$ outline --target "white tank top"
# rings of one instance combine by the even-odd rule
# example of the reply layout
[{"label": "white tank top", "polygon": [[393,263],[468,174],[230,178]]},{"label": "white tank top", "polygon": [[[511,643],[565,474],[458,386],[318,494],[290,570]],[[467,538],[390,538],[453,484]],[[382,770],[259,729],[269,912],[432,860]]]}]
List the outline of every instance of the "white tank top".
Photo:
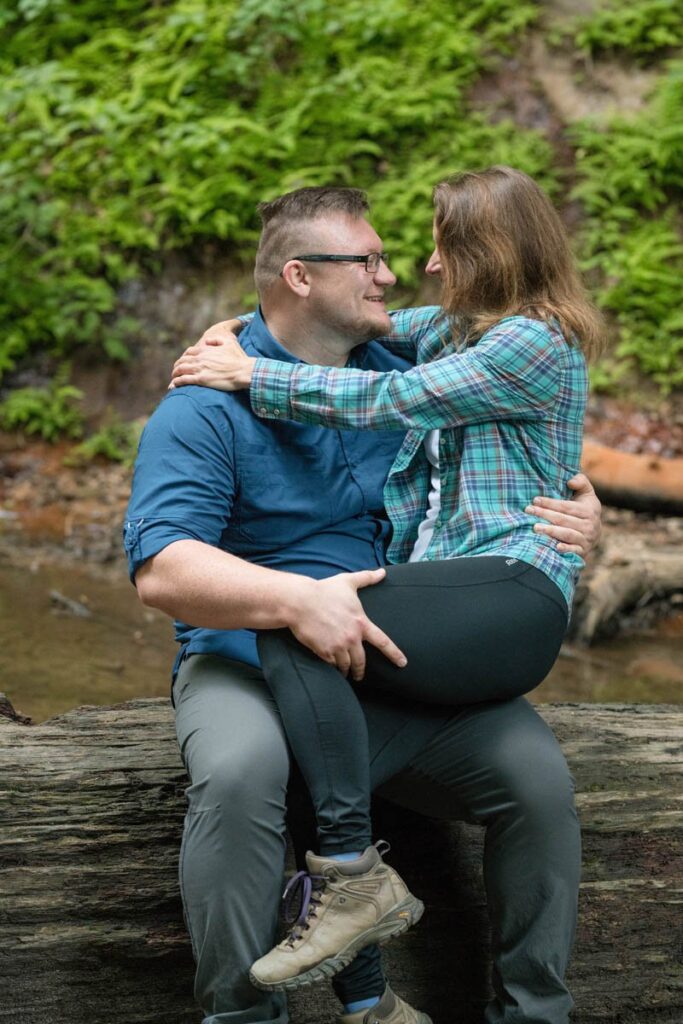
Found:
[{"label": "white tank top", "polygon": [[408,561],[412,562],[421,560],[430,544],[441,505],[440,492],[439,443],[440,430],[434,430],[427,433],[423,443],[426,455],[431,467],[430,488],[427,511],[425,517],[419,525],[417,539]]}]

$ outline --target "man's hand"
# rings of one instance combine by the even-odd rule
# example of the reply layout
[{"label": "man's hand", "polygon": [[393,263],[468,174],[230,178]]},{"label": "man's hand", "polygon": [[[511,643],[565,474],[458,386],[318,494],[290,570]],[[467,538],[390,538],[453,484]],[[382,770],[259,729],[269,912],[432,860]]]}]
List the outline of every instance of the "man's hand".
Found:
[{"label": "man's hand", "polygon": [[228,391],[241,390],[250,386],[255,359],[247,356],[241,347],[236,336],[242,326],[240,321],[230,320],[215,324],[204,333],[197,344],[185,350],[174,365],[169,389],[190,384],[206,386]]},{"label": "man's hand", "polygon": [[385,569],[340,574],[321,581],[307,579],[297,600],[295,613],[288,625],[296,638],[326,662],[335,665],[344,676],[350,673],[355,682],[364,677],[366,660],[363,641],[375,646],[392,662],[399,667],[405,667],[406,658],[390,638],[367,618],[357,594],[358,589],[378,583],[385,577]]},{"label": "man's hand", "polygon": [[563,553],[572,552],[585,557],[599,541],[601,529],[601,504],[589,480],[582,472],[568,481],[568,486],[575,491],[575,497],[568,501],[537,496],[533,500],[533,504],[526,507],[525,511],[530,514],[542,518],[545,522],[534,524],[534,532],[544,533],[558,541],[557,550]]}]

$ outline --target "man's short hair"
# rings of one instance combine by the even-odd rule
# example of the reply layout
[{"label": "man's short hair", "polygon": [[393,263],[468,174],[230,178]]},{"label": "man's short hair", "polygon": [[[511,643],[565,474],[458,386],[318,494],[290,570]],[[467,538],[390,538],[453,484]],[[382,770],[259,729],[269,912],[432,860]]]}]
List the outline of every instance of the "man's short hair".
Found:
[{"label": "man's short hair", "polygon": [[357,218],[365,217],[369,210],[369,204],[365,193],[356,188],[328,186],[317,186],[298,189],[278,197],[272,201],[260,203],[258,209],[263,227],[255,262],[255,284],[260,296],[276,282],[285,263],[297,255],[310,249],[311,222],[329,215],[338,213]]}]

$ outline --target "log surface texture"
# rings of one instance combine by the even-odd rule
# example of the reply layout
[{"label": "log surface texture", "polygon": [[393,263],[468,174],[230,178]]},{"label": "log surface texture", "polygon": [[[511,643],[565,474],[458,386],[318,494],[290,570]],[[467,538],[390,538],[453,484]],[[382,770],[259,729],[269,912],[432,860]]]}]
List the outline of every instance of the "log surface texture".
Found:
[{"label": "log surface texture", "polygon": [[[202,1019],[193,1002],[191,956],[178,894],[177,867],[186,780],[176,745],[171,710],[166,700],[153,698],[108,708],[81,708],[36,727],[0,718],[0,994],[0,1022],[40,1024],[197,1024]],[[557,734],[576,777],[584,840],[584,868],[578,937],[570,975],[577,1024],[682,1024],[683,1010],[680,965],[683,720],[680,707],[559,705],[539,708]],[[480,870],[482,835],[477,828],[437,821],[385,806],[378,808],[377,832],[394,842],[391,859],[428,906],[422,924],[385,948],[388,973],[395,990],[432,1015],[435,1024],[479,1024],[488,989],[487,922]],[[292,1024],[324,1024],[335,1020],[335,1004],[324,987],[290,1001]]]}]

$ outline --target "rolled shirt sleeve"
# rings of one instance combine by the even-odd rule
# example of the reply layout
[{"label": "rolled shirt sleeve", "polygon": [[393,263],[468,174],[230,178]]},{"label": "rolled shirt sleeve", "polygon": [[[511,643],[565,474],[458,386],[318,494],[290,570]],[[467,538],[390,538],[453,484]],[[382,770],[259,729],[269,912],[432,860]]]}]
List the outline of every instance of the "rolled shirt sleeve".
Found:
[{"label": "rolled shirt sleeve", "polygon": [[567,342],[539,321],[514,316],[498,323],[474,347],[423,363],[404,373],[328,368],[257,359],[250,389],[251,406],[260,417],[281,418],[342,429],[412,429],[424,431],[499,420],[543,419],[555,404],[561,391],[562,368],[566,363]]},{"label": "rolled shirt sleeve", "polygon": [[161,403],[150,419],[143,433],[135,466],[131,497],[124,525],[124,541],[130,577],[134,581],[135,574],[142,564],[170,544],[182,539],[191,539],[217,546],[228,523],[235,495],[234,449],[232,431],[228,418],[220,415],[205,389],[188,387],[170,393]]}]

